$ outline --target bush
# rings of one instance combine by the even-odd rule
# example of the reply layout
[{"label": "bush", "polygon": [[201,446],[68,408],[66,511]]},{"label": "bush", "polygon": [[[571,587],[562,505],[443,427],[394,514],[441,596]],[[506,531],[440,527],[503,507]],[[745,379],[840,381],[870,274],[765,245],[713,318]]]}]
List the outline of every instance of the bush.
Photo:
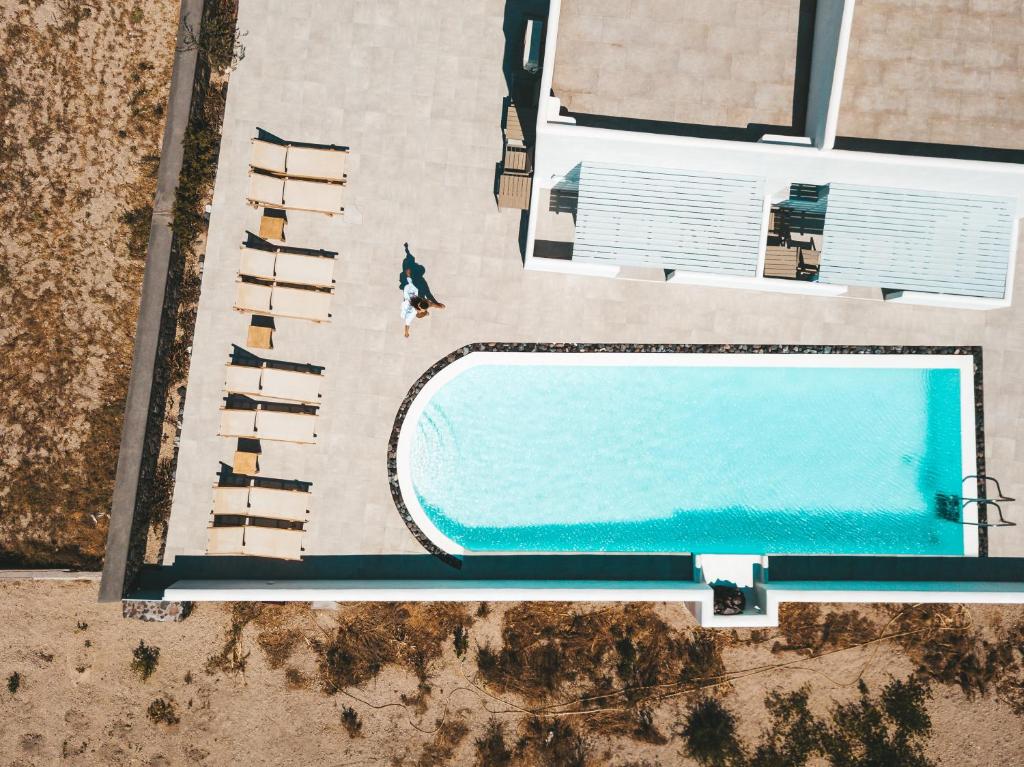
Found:
[{"label": "bush", "polygon": [[823,728],[822,749],[832,764],[854,767],[871,767],[875,765],[899,765],[903,767],[934,767],[934,763],[924,756],[923,739],[931,730],[931,724],[924,706],[929,693],[927,686],[912,677],[905,682],[893,681],[882,691],[881,704],[869,697],[867,686],[862,681],[859,686],[860,700],[834,708],[832,722]]},{"label": "bush", "polygon": [[179,723],[180,720],[176,712],[176,708],[173,702],[162,698],[156,698],[149,706],[147,710],[147,715],[149,719],[155,723],[161,723],[169,726]]},{"label": "bush", "polygon": [[148,679],[154,672],[158,663],[160,653],[160,649],[154,646],[146,645],[144,641],[140,640],[139,645],[133,651],[133,659],[131,663],[131,669],[136,673],[144,680]]},{"label": "bush", "polygon": [[346,706],[342,708],[341,715],[342,724],[343,724],[350,737],[354,738],[361,735],[362,721],[358,713],[351,706]]},{"label": "bush", "polygon": [[477,758],[475,763],[480,767],[505,767],[512,763],[513,754],[506,743],[503,724],[496,719],[492,718],[488,722],[483,736],[475,741]]},{"label": "bush", "polygon": [[715,698],[703,698],[693,706],[683,727],[681,733],[686,742],[686,749],[690,756],[705,765],[725,765],[740,755],[740,748],[736,733],[736,717]]},{"label": "bush", "polygon": [[7,679],[7,688],[10,694],[13,695],[17,693],[22,683],[22,677],[19,672],[12,672]]},{"label": "bush", "polygon": [[454,649],[457,657],[462,658],[466,653],[468,649],[468,631],[460,624],[455,626],[453,635]]}]

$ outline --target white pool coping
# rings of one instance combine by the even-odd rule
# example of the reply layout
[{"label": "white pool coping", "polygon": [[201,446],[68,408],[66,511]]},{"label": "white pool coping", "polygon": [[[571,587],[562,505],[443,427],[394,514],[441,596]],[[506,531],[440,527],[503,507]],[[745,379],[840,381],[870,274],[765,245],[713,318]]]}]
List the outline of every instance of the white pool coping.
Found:
[{"label": "white pool coping", "polygon": [[[442,533],[430,519],[419,502],[411,476],[411,451],[416,426],[425,406],[442,387],[469,368],[481,365],[512,365],[631,366],[746,367],[955,369],[960,370],[962,476],[977,475],[974,356],[969,354],[895,354],[805,353],[762,353],[582,352],[529,352],[473,351],[448,365],[428,380],[414,398],[402,422],[396,452],[396,470],[400,491],[406,507],[416,525],[440,549],[454,556],[562,554],[570,555],[627,553],[632,554],[650,553],[663,555],[682,552],[624,552],[478,551],[465,548]],[[963,511],[963,526],[963,554],[950,556],[979,556],[978,506],[970,503]],[[964,481],[961,497],[972,498],[978,496],[975,480]]]}]

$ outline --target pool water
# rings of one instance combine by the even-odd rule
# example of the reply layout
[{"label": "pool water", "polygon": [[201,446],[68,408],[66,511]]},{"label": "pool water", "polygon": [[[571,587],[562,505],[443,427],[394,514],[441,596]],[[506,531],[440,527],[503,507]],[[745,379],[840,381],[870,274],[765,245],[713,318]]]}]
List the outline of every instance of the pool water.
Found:
[{"label": "pool water", "polygon": [[783,554],[963,554],[963,527],[937,513],[937,495],[959,495],[961,486],[960,370],[953,369],[834,367],[723,367],[542,364],[474,364],[441,386],[426,404],[415,426],[411,450],[411,477],[420,506],[439,531],[468,550],[556,552],[613,551]]}]

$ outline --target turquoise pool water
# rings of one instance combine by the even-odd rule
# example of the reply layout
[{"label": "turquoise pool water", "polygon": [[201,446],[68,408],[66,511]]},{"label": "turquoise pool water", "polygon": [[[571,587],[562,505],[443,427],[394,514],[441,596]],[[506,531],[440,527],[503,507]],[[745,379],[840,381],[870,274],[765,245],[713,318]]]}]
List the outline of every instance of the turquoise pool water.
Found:
[{"label": "turquoise pool water", "polygon": [[937,493],[959,495],[961,483],[960,372],[953,369],[536,365],[472,365],[441,387],[426,404],[415,426],[411,449],[411,477],[420,504],[437,529],[466,549],[484,551],[624,551],[783,554],[963,554],[963,527],[937,513]]}]

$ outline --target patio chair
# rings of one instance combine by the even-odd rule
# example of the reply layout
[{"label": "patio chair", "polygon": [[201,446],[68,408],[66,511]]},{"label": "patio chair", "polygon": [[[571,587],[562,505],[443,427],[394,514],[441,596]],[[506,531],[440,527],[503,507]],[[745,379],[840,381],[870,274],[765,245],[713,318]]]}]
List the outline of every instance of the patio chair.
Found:
[{"label": "patio chair", "polygon": [[228,364],[226,368],[225,390],[229,393],[314,404],[319,403],[321,374],[274,368],[264,365],[257,367]]},{"label": "patio chair", "polygon": [[316,429],[317,415],[310,413],[268,410],[261,406],[254,410],[225,407],[221,409],[219,436],[291,442],[302,444],[314,444],[317,438]]},{"label": "patio chair", "polygon": [[329,322],[331,315],[329,310],[332,296],[331,292],[241,281],[237,283],[234,307],[237,311],[258,313],[269,316],[276,316],[310,320],[316,322]]},{"label": "patio chair", "polygon": [[304,522],[307,518],[310,493],[298,491],[252,486],[241,487],[223,486],[214,486],[214,517],[224,515],[266,518],[294,522]]},{"label": "patio chair", "polygon": [[268,142],[258,139],[252,139],[251,167],[287,177],[344,183],[346,179],[346,165],[348,149],[335,147],[307,147]]},{"label": "patio chair", "polygon": [[301,559],[301,543],[303,530],[250,525],[240,526],[212,526],[208,528],[208,536],[207,553],[213,555],[227,555],[232,556],[243,555],[295,560]]},{"label": "patio chair", "polygon": [[344,212],[343,201],[344,185],[337,183],[330,183],[323,181],[314,181],[269,175],[265,173],[252,171],[250,175],[250,182],[247,199],[251,205],[286,210],[298,210],[322,213],[333,216]]},{"label": "patio chair", "polygon": [[298,254],[279,251],[260,250],[243,246],[241,252],[240,274],[266,280],[319,287],[333,287],[334,258],[322,256]]}]

